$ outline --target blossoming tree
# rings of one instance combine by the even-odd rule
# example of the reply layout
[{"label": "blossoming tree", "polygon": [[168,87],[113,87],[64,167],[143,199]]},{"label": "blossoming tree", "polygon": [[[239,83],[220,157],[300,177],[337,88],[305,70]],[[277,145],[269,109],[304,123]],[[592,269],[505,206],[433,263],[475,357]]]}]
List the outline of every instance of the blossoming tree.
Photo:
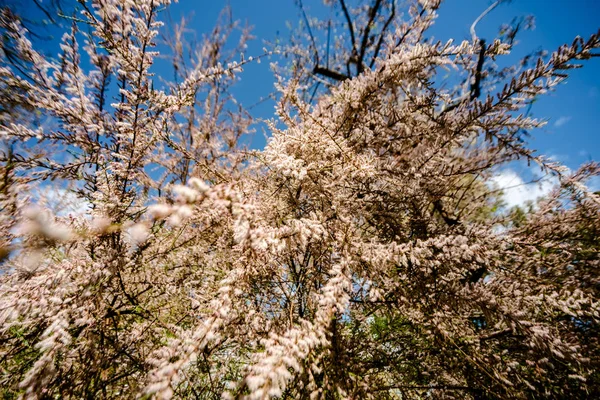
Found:
[{"label": "blossoming tree", "polygon": [[[228,88],[246,61],[234,59],[250,36],[242,28],[238,52],[225,53],[227,39],[238,26],[224,14],[214,33],[188,53],[179,27],[171,51],[176,79],[167,85],[153,74],[160,13],[169,0],[83,0],[55,60],[45,59],[28,39],[28,33],[6,9],[2,15],[1,120],[0,219],[2,271],[0,278],[0,393],[7,398],[402,398],[511,398],[589,396],[600,394],[598,331],[600,198],[583,184],[600,170],[595,162],[573,172],[536,154],[523,140],[524,132],[544,124],[526,115],[527,104],[566,78],[565,72],[600,46],[600,37],[580,38],[532,64],[499,71],[489,61],[511,52],[511,34],[487,42],[476,36],[461,43],[425,41],[425,31],[433,24],[440,1],[414,1],[404,21],[393,2],[377,0],[352,10],[344,1],[326,3],[340,8],[352,43],[340,45],[327,68],[320,63],[317,33],[285,49],[297,65],[292,76],[278,78],[279,101],[269,143],[263,151],[246,152],[237,144],[250,125],[248,113],[234,103]],[[487,183],[497,167],[523,158],[557,176],[559,183],[551,194],[517,222],[493,210],[499,196]],[[48,199],[49,182],[57,182],[90,206],[79,213],[52,212]],[[439,84],[443,68],[466,78],[453,89]],[[326,91],[310,88],[319,81]]]}]

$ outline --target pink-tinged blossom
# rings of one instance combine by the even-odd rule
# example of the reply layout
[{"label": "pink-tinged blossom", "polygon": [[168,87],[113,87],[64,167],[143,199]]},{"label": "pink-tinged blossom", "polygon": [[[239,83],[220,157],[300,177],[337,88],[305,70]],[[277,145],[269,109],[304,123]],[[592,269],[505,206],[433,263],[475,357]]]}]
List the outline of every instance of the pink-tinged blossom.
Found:
[{"label": "pink-tinged blossom", "polygon": [[[291,69],[271,65],[277,77],[277,120],[270,123],[271,136],[264,151],[245,152],[240,139],[250,131],[251,118],[229,90],[246,64],[260,60],[244,56],[251,31],[232,20],[227,8],[209,36],[193,44],[186,42],[186,21],[175,27],[169,39],[175,81],[166,83],[153,74],[159,36],[168,31],[159,20],[168,0],[98,0],[83,2],[54,59],[46,59],[30,41],[28,31],[5,11],[0,16],[0,28],[6,40],[0,70],[0,139],[7,149],[0,152],[0,394],[27,399],[58,398],[382,398],[556,398],[598,395],[600,297],[598,291],[600,200],[584,183],[600,174],[598,163],[589,163],[574,172],[533,152],[522,133],[544,125],[526,114],[528,104],[564,80],[573,63],[590,58],[600,46],[599,35],[567,45],[531,64],[501,70],[491,61],[511,52],[513,42],[504,38],[441,43],[424,40],[441,1],[412,1],[401,14],[397,2],[379,1],[353,9],[344,2],[324,2],[341,12],[336,29],[348,29],[348,35],[333,35],[326,45],[316,36],[294,33],[288,46],[265,51],[266,56],[283,53],[295,62]],[[508,163],[522,158],[554,175],[557,184],[531,209],[499,212],[502,193],[491,184]],[[53,182],[87,206],[79,213],[54,212],[40,199]],[[310,19],[314,29],[330,29],[330,23]],[[39,113],[53,122],[40,126],[31,113]],[[453,87],[441,78],[449,72],[460,83]],[[239,33],[239,44],[229,53],[232,37]],[[318,56],[327,50],[327,64]]]}]

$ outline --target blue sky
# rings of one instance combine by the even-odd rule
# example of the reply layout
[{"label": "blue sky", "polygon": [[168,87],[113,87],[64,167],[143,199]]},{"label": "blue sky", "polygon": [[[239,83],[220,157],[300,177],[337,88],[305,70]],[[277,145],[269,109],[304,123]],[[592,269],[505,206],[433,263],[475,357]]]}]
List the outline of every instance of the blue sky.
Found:
[{"label": "blue sky", "polygon": [[[600,58],[585,61],[584,68],[572,71],[570,78],[554,92],[542,97],[533,105],[532,112],[535,117],[550,119],[546,127],[532,133],[531,144],[542,153],[553,157],[573,168],[590,159],[600,160]],[[600,0],[514,0],[498,7],[479,24],[477,30],[479,36],[492,38],[501,24],[510,22],[514,17],[532,15],[536,18],[536,28],[532,31],[522,31],[518,37],[519,43],[515,50],[516,55],[524,55],[537,49],[553,50],[562,44],[569,43],[578,35],[586,37],[600,29]],[[290,32],[286,22],[296,25],[301,17],[292,0],[230,0],[234,17],[252,25],[257,39],[248,49],[249,56],[254,51],[259,54],[263,46],[261,39],[274,39],[278,34],[284,41]],[[446,0],[441,7],[438,20],[431,32],[437,39],[445,40],[451,38],[458,40],[469,39],[469,27],[474,19],[492,3],[488,0]],[[211,28],[225,1],[199,2],[192,0],[182,0],[169,9],[173,21],[185,16],[194,22],[189,25],[201,32]],[[272,79],[267,63],[248,67],[236,88],[236,93],[244,104],[252,104],[272,90]],[[264,118],[271,118],[273,110],[273,102],[268,102],[254,109],[255,114]],[[305,0],[304,3],[309,12],[320,16],[320,1]],[[265,144],[259,133],[253,142],[254,146],[259,147]]]},{"label": "blue sky", "polygon": [[[549,119],[548,124],[543,128],[533,132],[529,142],[540,153],[553,157],[575,170],[583,161],[600,160],[600,58],[585,61],[584,68],[571,71],[571,77],[554,92],[541,97],[533,106],[531,112],[535,117]],[[536,27],[534,31],[521,31],[514,53],[519,57],[539,49],[553,50],[562,44],[570,43],[578,34],[586,38],[600,28],[600,0],[514,0],[500,5],[479,24],[477,30],[478,35],[489,40],[496,34],[500,25],[509,22],[515,17],[535,15]],[[197,31],[198,36],[211,30],[219,13],[225,5],[231,4],[234,18],[253,26],[253,33],[257,37],[247,50],[246,56],[262,54],[263,40],[275,40],[278,36],[284,43],[289,36],[289,25],[297,26],[301,16],[293,0],[240,0],[218,1],[180,0],[169,8],[167,17],[178,22],[183,16],[191,22],[187,26]],[[437,23],[430,32],[436,39],[445,40],[452,38],[458,41],[470,38],[469,28],[473,20],[491,4],[492,0],[446,0],[442,5]],[[247,107],[273,91],[273,80],[268,61],[247,66],[234,90],[234,95]],[[260,118],[273,118],[274,102],[267,101],[252,109],[253,116]],[[303,0],[309,15],[324,17],[322,0]],[[261,127],[252,139],[252,147],[261,148],[266,144]],[[46,42],[48,52],[52,53],[53,44]],[[24,0],[23,5],[33,0]]]}]

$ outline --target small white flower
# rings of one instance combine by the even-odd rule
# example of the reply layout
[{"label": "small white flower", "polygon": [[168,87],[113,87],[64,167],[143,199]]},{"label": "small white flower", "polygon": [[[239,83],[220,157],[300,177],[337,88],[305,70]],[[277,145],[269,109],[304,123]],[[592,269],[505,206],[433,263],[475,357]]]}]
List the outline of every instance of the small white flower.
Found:
[{"label": "small white flower", "polygon": [[166,204],[155,204],[150,206],[149,206],[147,211],[150,216],[154,219],[157,220],[161,220],[169,216],[173,211],[172,207]]},{"label": "small white flower", "polygon": [[172,191],[175,195],[178,201],[184,203],[191,203],[195,202],[199,195],[198,191],[195,190],[186,186],[181,185],[177,185],[172,188]]},{"label": "small white flower", "polygon": [[188,184],[195,189],[201,193],[204,193],[208,191],[210,187],[203,181],[199,179],[194,177],[189,180]]},{"label": "small white flower", "polygon": [[149,232],[147,227],[143,223],[139,223],[130,227],[127,231],[127,233],[133,245],[139,245],[145,242],[149,237]]}]

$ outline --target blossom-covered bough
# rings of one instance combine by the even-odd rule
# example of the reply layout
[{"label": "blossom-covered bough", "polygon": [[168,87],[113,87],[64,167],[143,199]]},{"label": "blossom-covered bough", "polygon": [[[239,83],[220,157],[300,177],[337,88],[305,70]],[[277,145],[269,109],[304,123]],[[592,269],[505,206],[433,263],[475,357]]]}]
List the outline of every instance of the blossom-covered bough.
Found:
[{"label": "blossom-covered bough", "polygon": [[[599,249],[600,199],[583,184],[600,172],[599,164],[589,163],[575,173],[534,153],[523,140],[524,132],[543,125],[524,111],[531,100],[561,82],[574,63],[591,57],[600,44],[599,35],[577,40],[531,65],[499,72],[489,61],[511,51],[512,39],[437,43],[423,39],[440,3],[434,0],[412,3],[409,22],[401,20],[395,2],[378,1],[356,10],[334,1],[352,32],[350,51],[340,46],[324,68],[315,36],[304,49],[294,43],[285,49],[299,66],[291,77],[279,77],[280,96],[271,138],[264,150],[248,154],[236,143],[250,125],[249,115],[232,101],[228,89],[241,65],[224,51],[236,24],[227,20],[188,57],[181,27],[172,48],[176,81],[168,86],[152,74],[161,11],[169,2],[154,0],[82,0],[56,61],[46,60],[32,45],[21,25],[5,10],[1,23],[6,40],[0,72],[1,120],[0,218],[2,273],[0,280],[0,395],[9,398],[399,398],[550,398],[598,396]],[[557,176],[560,184],[535,209],[517,219],[495,211],[499,194],[486,183],[500,165],[523,158]],[[86,213],[53,213],[32,193],[51,189],[50,180],[62,182],[90,206]],[[438,83],[440,68],[465,72],[467,80],[451,90]],[[240,51],[250,33],[241,29]],[[324,85],[325,92],[310,88],[314,81]],[[507,83],[493,92],[492,81]]]}]

